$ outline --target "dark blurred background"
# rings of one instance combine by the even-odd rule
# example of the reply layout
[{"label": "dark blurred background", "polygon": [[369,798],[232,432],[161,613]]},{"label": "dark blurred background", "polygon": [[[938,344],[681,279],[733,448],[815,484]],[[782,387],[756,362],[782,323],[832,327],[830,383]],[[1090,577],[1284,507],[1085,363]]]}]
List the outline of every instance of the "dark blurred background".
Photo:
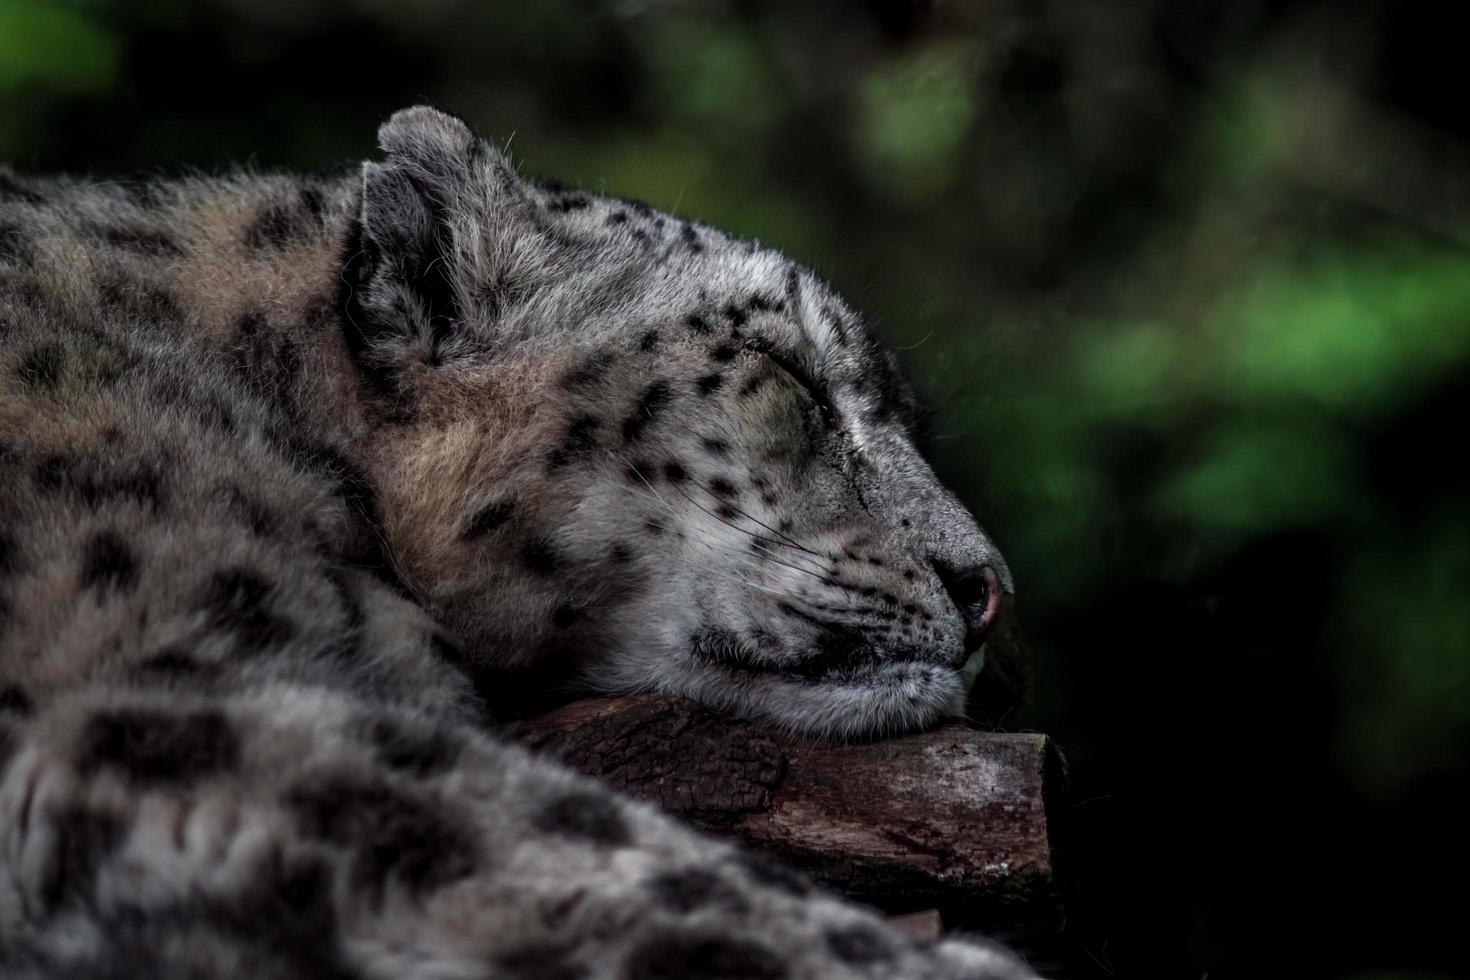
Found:
[{"label": "dark blurred background", "polygon": [[1470,406],[1470,125],[1464,31],[1432,3],[1074,2],[544,0],[497,4],[467,0],[0,0],[0,157],[27,169],[112,173],[230,166],[337,169],[373,153],[374,128],[393,109],[424,99],[466,117],[536,174],[637,198],[771,243],[816,268],[886,328],[934,405],[936,463],[1011,557],[1036,658],[1034,702],[1005,725],[1053,733],[1070,760],[1071,794],[1064,805],[1071,895],[1059,952],[1068,976],[1439,978],[1466,974],[1466,776],[1470,774],[1470,472],[1461,422]]}]

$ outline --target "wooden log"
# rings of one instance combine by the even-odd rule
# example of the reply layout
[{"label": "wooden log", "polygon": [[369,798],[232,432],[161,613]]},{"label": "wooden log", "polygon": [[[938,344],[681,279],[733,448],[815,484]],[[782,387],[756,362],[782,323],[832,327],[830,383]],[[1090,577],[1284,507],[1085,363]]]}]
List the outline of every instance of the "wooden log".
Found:
[{"label": "wooden log", "polygon": [[1045,804],[1057,774],[1055,753],[1044,735],[979,732],[957,724],[926,733],[861,744],[823,744],[731,719],[686,699],[661,695],[581,700],[524,722],[518,733],[525,742],[630,795],[652,802],[706,830],[738,837],[791,861],[834,889],[894,913],[940,909],[947,925],[967,925],[973,915],[995,922],[997,908],[1009,909],[1004,918],[1035,923],[1038,907],[1055,905],[1053,853]]}]

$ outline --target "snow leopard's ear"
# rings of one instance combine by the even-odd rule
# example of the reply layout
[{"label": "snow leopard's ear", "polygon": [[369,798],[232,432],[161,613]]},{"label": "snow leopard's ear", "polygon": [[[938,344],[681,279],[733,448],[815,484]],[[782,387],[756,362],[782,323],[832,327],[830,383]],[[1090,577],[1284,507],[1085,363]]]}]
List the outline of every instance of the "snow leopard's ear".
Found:
[{"label": "snow leopard's ear", "polygon": [[395,112],[379,130],[378,139],[387,159],[363,164],[358,233],[350,245],[343,277],[347,338],[354,357],[382,378],[403,382],[402,369],[415,362],[434,366],[474,346],[477,339],[459,328],[466,324],[481,325],[495,313],[495,285],[514,273],[521,236],[535,233],[524,187],[509,163],[461,120],[423,105]]}]

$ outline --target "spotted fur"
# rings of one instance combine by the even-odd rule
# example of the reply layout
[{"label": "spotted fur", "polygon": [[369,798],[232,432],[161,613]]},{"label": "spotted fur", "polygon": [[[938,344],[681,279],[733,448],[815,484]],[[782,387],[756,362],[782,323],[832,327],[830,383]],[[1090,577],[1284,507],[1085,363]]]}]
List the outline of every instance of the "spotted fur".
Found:
[{"label": "spotted fur", "polygon": [[1028,977],[1023,964],[989,944],[956,940],[918,948],[867,912],[825,895],[782,866],[702,837],[499,739],[486,721],[574,691],[669,690],[793,730],[834,737],[916,728],[959,710],[989,621],[1011,581],[997,552],[914,449],[915,406],[887,351],[820,280],[776,253],[638,204],[526,181],[456,119],[421,107],[396,114],[379,132],[384,159],[337,178],[239,175],[130,185],[0,175],[0,976],[10,977],[559,978]]}]

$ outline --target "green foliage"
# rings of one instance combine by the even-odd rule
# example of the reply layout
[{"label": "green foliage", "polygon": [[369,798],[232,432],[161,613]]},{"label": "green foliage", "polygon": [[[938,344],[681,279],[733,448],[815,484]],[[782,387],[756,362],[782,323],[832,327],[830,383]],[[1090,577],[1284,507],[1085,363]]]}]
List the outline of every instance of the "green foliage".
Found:
[{"label": "green foliage", "polygon": [[1470,277],[1465,276],[1465,259],[1457,252],[1410,249],[1390,240],[1350,253],[1314,252],[1297,263],[1271,268],[1249,283],[1239,300],[1220,312],[1211,325],[1220,354],[1213,383],[1222,388],[1239,386],[1232,396],[1243,402],[1303,396],[1338,414],[1365,415],[1380,413],[1412,398],[1423,387],[1463,369],[1470,352]]},{"label": "green foliage", "polygon": [[82,9],[86,4],[41,3],[30,0],[3,0],[0,4],[0,92],[25,93],[39,91],[66,94],[98,94],[107,92],[117,82],[120,55],[118,40],[103,28]]},{"label": "green foliage", "polygon": [[959,162],[960,149],[974,115],[978,54],[973,43],[960,42],[920,47],[877,67],[866,79],[862,89],[861,136],[861,159],[867,177],[885,192],[905,198],[924,198],[947,189]]},{"label": "green foliage", "polygon": [[759,138],[770,126],[783,101],[769,53],[754,31],[734,19],[682,16],[659,23],[643,40],[642,49],[647,57],[653,80],[650,96],[658,101],[664,117],[686,123],[712,122],[727,132],[729,139]]},{"label": "green foliage", "polygon": [[1269,421],[1262,423],[1231,423],[1209,435],[1197,458],[1188,460],[1165,482],[1158,497],[1162,512],[1181,517],[1191,523],[1196,534],[1224,535],[1230,545],[1238,536],[1258,534],[1334,520],[1342,516],[1346,494],[1356,485],[1346,450],[1328,429],[1312,429],[1290,421]]}]

